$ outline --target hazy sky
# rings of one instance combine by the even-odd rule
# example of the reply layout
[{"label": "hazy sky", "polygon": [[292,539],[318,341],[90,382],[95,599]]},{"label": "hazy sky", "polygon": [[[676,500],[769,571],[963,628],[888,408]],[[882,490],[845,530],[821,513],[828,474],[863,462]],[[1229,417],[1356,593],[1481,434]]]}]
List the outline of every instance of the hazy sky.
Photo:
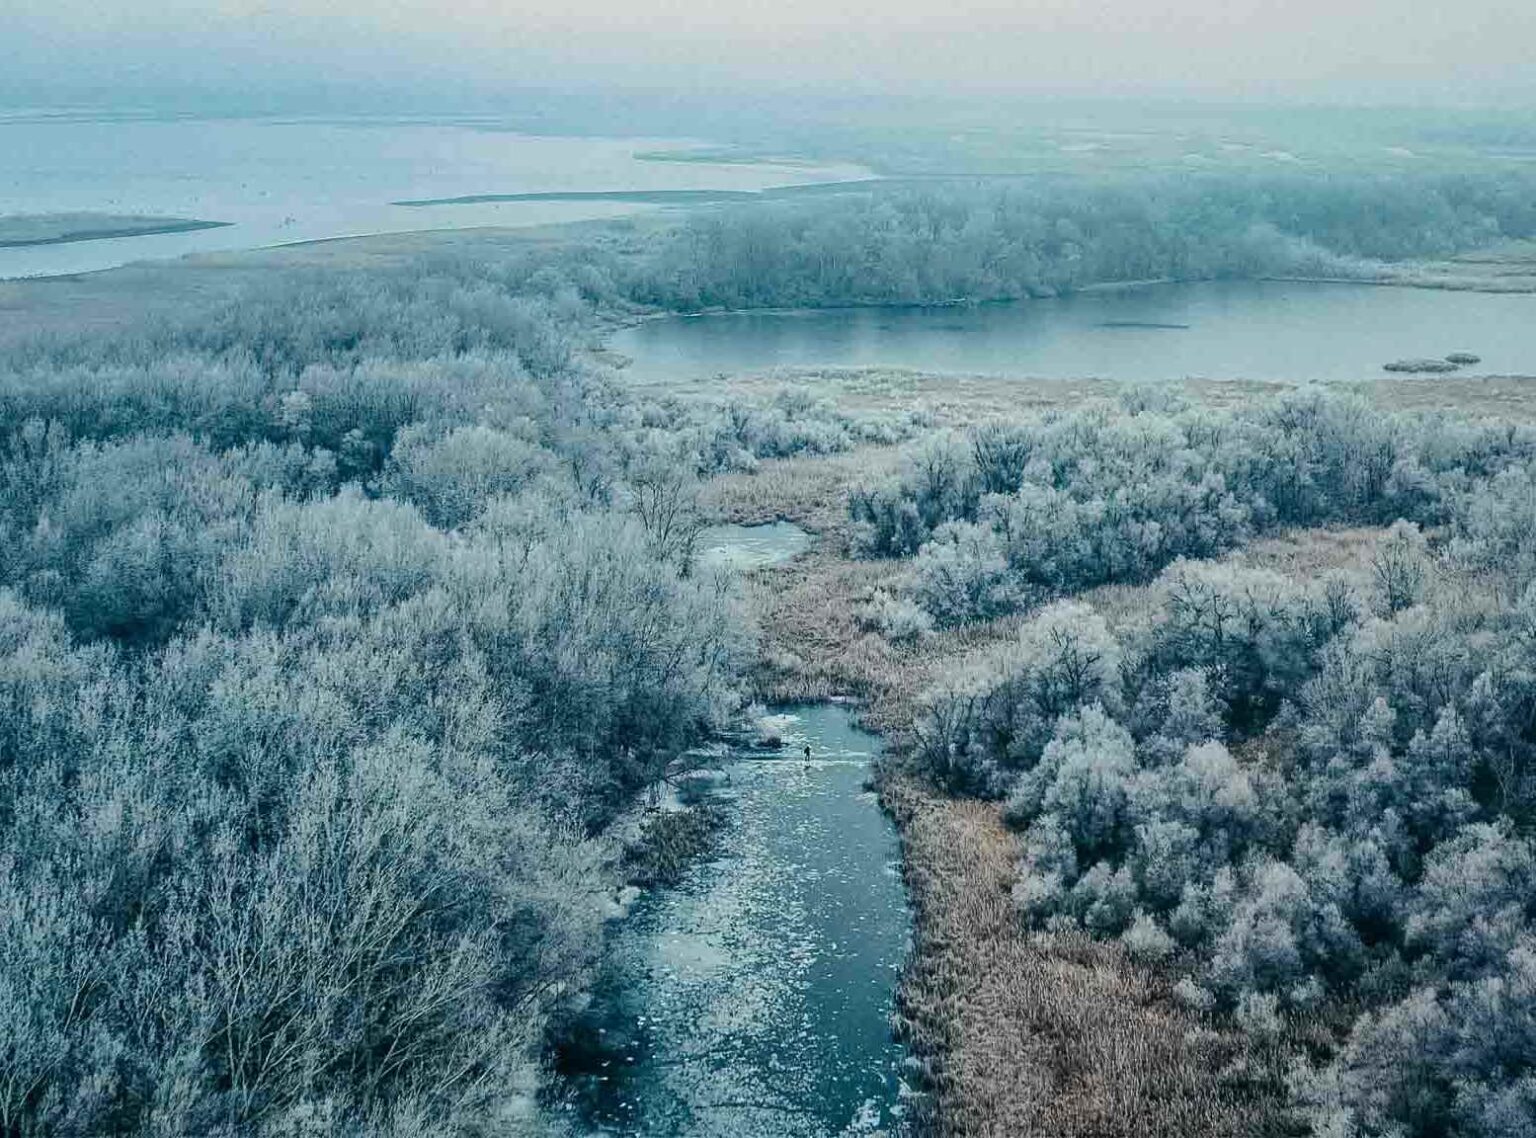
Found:
[{"label": "hazy sky", "polygon": [[613,83],[748,88],[785,84],[872,89],[911,86],[1195,91],[1221,94],[1469,100],[1536,90],[1536,0],[647,0],[0,0],[0,71],[13,87],[31,82],[270,85],[317,80],[399,82],[415,77],[456,76],[480,85]]}]

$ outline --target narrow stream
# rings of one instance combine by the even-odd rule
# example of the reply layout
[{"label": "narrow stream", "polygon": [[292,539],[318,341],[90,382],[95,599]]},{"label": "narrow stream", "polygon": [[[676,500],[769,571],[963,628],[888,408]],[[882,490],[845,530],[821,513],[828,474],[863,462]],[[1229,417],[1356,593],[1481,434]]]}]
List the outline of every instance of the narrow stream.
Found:
[{"label": "narrow stream", "polygon": [[[765,724],[773,741],[726,750],[721,768],[695,785],[724,814],[716,856],[694,863],[679,884],[652,890],[611,930],[605,972],[598,985],[579,1047],[568,1049],[561,1062],[572,1094],[564,1107],[585,1134],[751,1138],[828,1138],[890,1131],[902,1112],[901,1049],[891,1038],[890,1020],[898,971],[907,954],[910,932],[896,833],[865,784],[880,741],[855,727],[847,705],[781,707]],[[705,531],[699,542],[700,565],[723,573],[782,564],[810,547],[814,537],[796,525],[783,522],[759,526],[722,526]]]},{"label": "narrow stream", "polygon": [[864,783],[879,741],[853,726],[848,707],[832,704],[780,709],[780,748],[739,753],[710,791],[728,813],[719,857],[696,865],[680,885],[648,893],[612,935],[610,972],[597,993],[596,1047],[572,1080],[578,1096],[572,1107],[587,1134],[800,1138],[877,1133],[892,1128],[901,1111],[900,1048],[891,1038],[889,1020],[898,970],[907,952],[909,928],[896,834]]}]

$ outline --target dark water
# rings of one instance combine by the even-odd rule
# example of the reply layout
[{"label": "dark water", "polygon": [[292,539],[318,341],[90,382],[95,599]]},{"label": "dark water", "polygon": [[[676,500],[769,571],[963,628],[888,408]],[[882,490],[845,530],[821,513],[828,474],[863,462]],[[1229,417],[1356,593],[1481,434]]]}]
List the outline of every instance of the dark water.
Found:
[{"label": "dark water", "polygon": [[784,563],[812,547],[815,541],[814,536],[793,523],[780,521],[772,523],[751,526],[725,525],[707,528],[698,537],[696,558],[699,565],[708,570],[755,569]]},{"label": "dark water", "polygon": [[889,1021],[897,973],[907,951],[909,926],[895,831],[863,784],[878,741],[855,728],[842,705],[788,708],[782,721],[783,749],[738,759],[716,791],[729,814],[720,858],[695,866],[681,885],[647,894],[614,933],[612,972],[599,993],[603,1048],[588,1058],[573,1113],[588,1133],[749,1138],[803,1138],[872,1133],[892,1127],[900,1107],[900,1048],[891,1039]]},{"label": "dark water", "polygon": [[647,322],[616,334],[610,347],[634,359],[629,373],[641,380],[694,379],[787,367],[888,366],[930,371],[1039,377],[1149,380],[1197,377],[1272,380],[1342,380],[1384,377],[1383,365],[1396,359],[1474,352],[1483,360],[1466,374],[1536,374],[1536,297],[1349,285],[1261,282],[1212,282],[1153,286],[1018,303],[964,308],[841,309],[673,318]]}]

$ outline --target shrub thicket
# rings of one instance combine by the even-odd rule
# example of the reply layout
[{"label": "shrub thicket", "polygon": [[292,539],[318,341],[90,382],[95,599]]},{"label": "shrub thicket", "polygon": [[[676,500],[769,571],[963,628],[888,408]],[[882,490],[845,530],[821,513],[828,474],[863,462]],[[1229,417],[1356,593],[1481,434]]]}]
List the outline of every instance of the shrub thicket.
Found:
[{"label": "shrub thicket", "polygon": [[[691,575],[676,534],[698,524],[691,496],[698,476],[764,446],[847,446],[849,424],[813,406],[745,408],[753,432],[733,430],[730,409],[647,406],[627,400],[575,350],[586,319],[574,304],[462,268],[277,280],[238,304],[149,332],[25,346],[0,362],[0,683],[0,1134],[441,1133],[476,1124],[534,1085],[547,1022],[580,995],[596,956],[618,855],[606,824],[698,737],[730,721],[749,639],[729,590]],[[815,428],[811,442],[785,441],[792,420]],[[652,485],[658,462],[678,476]]]},{"label": "shrub thicket", "polygon": [[[914,761],[950,790],[999,797],[1025,848],[1014,897],[1024,920],[1049,928],[1079,926],[1182,971],[1180,997],[1263,1035],[1325,1006],[1363,1009],[1332,1061],[1296,1075],[1299,1098],[1322,1133],[1516,1135],[1536,1125],[1527,1072],[1536,1054],[1531,960],[1536,960],[1536,854],[1527,833],[1536,807],[1536,588],[1531,537],[1532,436],[1523,430],[1396,418],[1335,398],[1309,396],[1242,413],[1073,414],[1017,430],[1020,486],[1008,495],[980,491],[991,434],[947,448],[959,475],[934,480],[930,446],[884,500],[974,503],[978,521],[940,521],[917,555],[914,596],[940,620],[991,616],[985,597],[1010,589],[1017,603],[1113,580],[1150,580],[1138,611],[1113,628],[1088,604],[1057,600],[1034,613],[1013,642],[934,684],[917,728]],[[1387,522],[1367,567],[1305,581],[1207,556],[1278,523]],[[981,567],[990,595],[953,568],[990,534],[995,554]],[[1050,534],[1016,520],[1044,495],[1060,496]],[[1238,524],[1224,530],[1185,489],[1214,482],[1224,489],[1215,513]],[[870,517],[870,495],[854,506]]]}]

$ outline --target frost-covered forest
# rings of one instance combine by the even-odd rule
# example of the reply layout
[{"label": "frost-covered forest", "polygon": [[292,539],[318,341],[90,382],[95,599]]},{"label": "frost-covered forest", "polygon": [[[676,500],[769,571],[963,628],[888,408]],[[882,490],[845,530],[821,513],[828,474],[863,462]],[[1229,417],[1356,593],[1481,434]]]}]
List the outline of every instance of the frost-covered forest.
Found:
[{"label": "frost-covered forest", "polygon": [[[1536,854],[1528,836],[1536,795],[1536,432],[1508,425],[1392,415],[1342,395],[1307,393],[1218,412],[1155,394],[950,434],[917,415],[847,415],[803,389],[761,399],[640,397],[591,352],[606,322],[654,308],[996,300],[1146,278],[1337,274],[1536,234],[1528,178],[1150,180],[1120,185],[919,185],[791,198],[611,225],[558,245],[349,271],[282,269],[235,298],[124,326],[15,339],[0,360],[0,1135],[474,1133],[539,1091],[550,1032],[584,998],[621,874],[616,822],[696,744],[737,727],[753,689],[757,627],[736,585],[694,568],[702,485],[768,460],[902,444],[902,472],[851,494],[859,557],[911,561],[870,619],[902,644],[1000,617],[1021,620],[1015,643],[946,669],[918,713],[910,768],[952,794],[1001,800],[1027,851],[1014,894],[1021,921],[1120,939],[1135,958],[1178,971],[1186,1006],[1264,1038],[1288,1039],[1302,1020],[1340,1024],[1337,1045],[1296,1068],[1294,1093],[1322,1134],[1520,1135],[1536,1112]],[[1218,560],[1269,532],[1335,524],[1383,528],[1370,567],[1305,581]],[[1091,598],[1109,588],[1142,590],[1121,619],[1107,620]]]},{"label": "frost-covered forest", "polygon": [[683,223],[647,259],[630,289],[636,299],[678,308],[970,302],[1047,296],[1094,284],[1167,279],[1367,275],[1373,264],[1443,256],[1508,238],[1536,237],[1536,178],[1515,172],[1455,175],[1348,175],[1125,177],[1109,180],[1058,179],[897,181],[862,193],[805,191],[777,201],[698,212]]},{"label": "frost-covered forest", "polygon": [[[1013,896],[1024,921],[1119,938],[1134,958],[1175,968],[1178,997],[1194,1010],[1229,1015],[1253,1037],[1276,1040],[1320,1021],[1341,1021],[1341,1047],[1315,1070],[1297,1060],[1293,1089],[1318,1134],[1527,1134],[1533,1117],[1536,979],[1536,853],[1528,836],[1535,800],[1536,432],[1507,425],[1393,416],[1341,395],[1303,394],[1233,412],[1196,411],[1156,397],[929,440],[912,451],[899,478],[854,495],[851,508],[874,555],[914,555],[904,594],[884,597],[875,618],[896,638],[1021,610],[1029,614],[1013,641],[953,667],[924,695],[913,764],[950,792],[1001,798],[1026,850]],[[1366,566],[1308,580],[1212,559],[1275,526],[1386,525]],[[1133,604],[1095,603],[1097,586],[1140,584]]]}]

